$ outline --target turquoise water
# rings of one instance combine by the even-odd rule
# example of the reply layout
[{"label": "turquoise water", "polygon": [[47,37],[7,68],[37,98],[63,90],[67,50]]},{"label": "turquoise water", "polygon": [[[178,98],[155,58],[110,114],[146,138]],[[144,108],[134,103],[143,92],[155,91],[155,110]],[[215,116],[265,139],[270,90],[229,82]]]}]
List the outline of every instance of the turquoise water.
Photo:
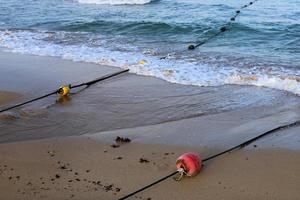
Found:
[{"label": "turquoise water", "polygon": [[146,0],[30,0],[0,0],[0,45],[6,51],[39,55],[55,56],[76,61],[92,62],[126,68],[130,68],[133,73],[159,77],[168,81],[183,84],[203,86],[215,86],[227,84],[234,84],[264,86],[300,94],[300,1],[295,0],[257,1],[250,7],[242,9],[240,14],[235,21],[228,25],[229,30],[210,41],[194,51],[188,51],[186,46],[205,40],[217,32],[221,26],[227,23],[240,7],[251,2],[244,0],[232,2],[217,0],[158,0],[154,1]]}]

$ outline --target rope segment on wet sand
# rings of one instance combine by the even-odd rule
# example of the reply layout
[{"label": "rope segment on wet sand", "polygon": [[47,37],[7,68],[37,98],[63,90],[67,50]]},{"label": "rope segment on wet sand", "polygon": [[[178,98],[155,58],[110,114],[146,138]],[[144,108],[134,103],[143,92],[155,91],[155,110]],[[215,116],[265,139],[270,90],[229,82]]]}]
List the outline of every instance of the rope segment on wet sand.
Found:
[{"label": "rope segment on wet sand", "polygon": [[44,95],[27,101],[4,109],[0,110],[0,113],[11,110],[12,109],[23,106],[24,105],[37,101],[53,95],[58,94],[62,97],[65,96],[69,95],[71,89],[72,89],[85,86],[88,87],[94,84],[108,79],[124,73],[129,72],[129,69],[124,69],[126,70],[121,70],[117,72],[103,76],[93,80],[76,85],[61,86],[60,88],[52,92],[48,93]]}]

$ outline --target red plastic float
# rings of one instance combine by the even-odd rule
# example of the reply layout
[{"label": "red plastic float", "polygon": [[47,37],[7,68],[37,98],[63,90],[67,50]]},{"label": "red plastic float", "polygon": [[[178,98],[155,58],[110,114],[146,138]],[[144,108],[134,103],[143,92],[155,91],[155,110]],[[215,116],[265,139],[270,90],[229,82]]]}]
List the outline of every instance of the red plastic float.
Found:
[{"label": "red plastic float", "polygon": [[174,180],[181,180],[181,179],[183,176],[184,175],[191,177],[195,176],[201,171],[202,165],[202,161],[199,155],[195,153],[186,153],[182,155],[176,160],[176,166],[177,170],[179,173],[179,177]]}]

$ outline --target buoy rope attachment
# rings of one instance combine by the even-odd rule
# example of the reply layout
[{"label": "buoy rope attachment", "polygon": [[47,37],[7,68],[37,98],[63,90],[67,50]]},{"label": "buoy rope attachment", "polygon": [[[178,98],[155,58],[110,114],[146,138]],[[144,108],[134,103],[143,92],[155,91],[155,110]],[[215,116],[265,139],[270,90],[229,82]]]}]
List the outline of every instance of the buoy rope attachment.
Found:
[{"label": "buoy rope attachment", "polygon": [[177,174],[178,176],[173,177],[175,181],[179,181],[185,176],[183,175],[187,175],[186,171],[182,168],[180,168],[177,170]]}]

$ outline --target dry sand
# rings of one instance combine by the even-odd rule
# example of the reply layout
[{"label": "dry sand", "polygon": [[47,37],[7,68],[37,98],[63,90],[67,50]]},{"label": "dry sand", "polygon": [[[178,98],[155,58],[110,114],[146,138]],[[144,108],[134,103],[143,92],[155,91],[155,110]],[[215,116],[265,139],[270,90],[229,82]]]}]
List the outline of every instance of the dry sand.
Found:
[{"label": "dry sand", "polygon": [[[19,199],[99,199],[107,200],[116,199],[175,170],[175,160],[182,153],[191,151],[202,152],[202,150],[189,147],[183,147],[163,145],[150,145],[135,143],[122,144],[117,149],[111,146],[115,142],[105,143],[85,137],[75,137],[77,138],[49,139],[40,141],[20,142],[0,145],[0,184],[1,198],[6,200]],[[130,199],[210,199],[287,199],[297,199],[300,195],[299,187],[300,183],[300,157],[298,151],[277,149],[265,150],[253,148],[252,150],[244,150],[236,151],[207,163],[202,171],[196,178],[185,178],[179,182],[170,179],[151,188]],[[140,162],[141,157],[149,162]]]}]

